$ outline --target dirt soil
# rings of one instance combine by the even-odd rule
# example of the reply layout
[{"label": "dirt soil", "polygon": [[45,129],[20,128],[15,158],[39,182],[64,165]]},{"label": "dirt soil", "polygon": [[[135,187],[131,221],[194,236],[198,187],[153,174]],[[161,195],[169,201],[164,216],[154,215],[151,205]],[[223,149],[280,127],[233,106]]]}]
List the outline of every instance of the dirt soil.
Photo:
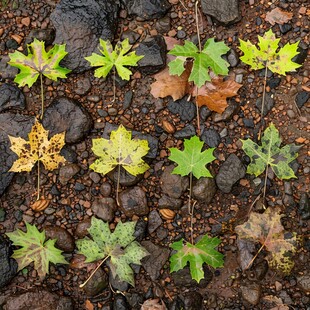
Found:
[{"label": "dirt soil", "polygon": [[[271,295],[281,299],[285,308],[276,307],[272,309],[308,309],[310,303],[309,290],[309,221],[302,219],[303,212],[300,208],[300,199],[309,189],[309,102],[298,108],[295,101],[296,94],[310,88],[308,55],[301,68],[284,76],[271,75],[270,80],[280,77],[280,83],[275,89],[267,88],[274,98],[274,106],[265,117],[265,124],[273,122],[279,130],[284,144],[293,143],[302,145],[297,160],[297,179],[283,182],[270,173],[268,181],[266,203],[269,207],[280,206],[283,215],[282,223],[286,230],[297,233],[300,242],[294,260],[295,266],[288,276],[270,267],[263,279],[256,279],[260,292],[258,304],[254,305],[245,300],[242,287],[249,291],[259,263],[263,262],[267,252],[263,251],[259,254],[254,265],[243,273],[238,263],[239,255],[235,226],[243,223],[251,211],[263,211],[255,201],[260,192],[253,182],[256,178],[248,174],[236,183],[230,193],[225,194],[218,189],[212,201],[207,205],[200,203],[196,204],[193,221],[194,238],[206,233],[220,238],[222,242],[218,250],[225,255],[225,266],[216,270],[211,269],[213,279],[203,287],[193,283],[188,287],[176,286],[169,270],[169,260],[165,264],[158,279],[153,282],[143,267],[135,276],[136,286],[122,293],[126,296],[136,293],[144,299],[160,297],[169,306],[174,299],[195,291],[203,296],[203,309],[271,309],[275,304],[267,303],[264,297]],[[92,216],[91,204],[96,197],[101,197],[100,185],[108,183],[113,187],[111,196],[115,198],[116,185],[106,176],[101,176],[98,183],[93,181],[89,166],[96,158],[91,149],[91,141],[100,135],[107,123],[124,125],[128,128],[160,138],[157,157],[149,163],[151,167],[138,184],[146,192],[149,210],[158,210],[158,201],[161,196],[160,177],[165,167],[172,164],[168,157],[170,147],[182,147],[183,141],[175,138],[173,133],[163,132],[163,120],[169,121],[178,131],[188,124],[172,113],[166,107],[170,98],[156,99],[150,94],[150,84],[155,81],[152,76],[140,74],[135,67],[134,73],[127,85],[116,89],[116,100],[112,103],[113,85],[111,76],[105,80],[93,78],[93,70],[78,74],[69,74],[67,79],[56,82],[45,82],[46,91],[45,106],[49,105],[53,98],[64,95],[78,100],[91,115],[94,123],[92,131],[85,140],[71,147],[77,155],[77,163],[81,170],[65,186],[58,183],[58,170],[51,172],[43,170],[41,178],[43,190],[55,213],[34,212],[29,206],[35,201],[37,171],[17,174],[1,198],[1,206],[6,212],[6,220],[0,224],[1,235],[24,226],[23,220],[28,219],[40,229],[47,224],[61,226],[74,235],[78,223]],[[257,43],[257,35],[262,35],[271,27],[283,45],[288,42],[293,43],[300,40],[309,46],[309,11],[304,11],[308,1],[256,1],[240,1],[242,19],[233,25],[224,26],[201,15],[201,39],[214,37],[219,41],[223,41],[241,55],[238,38]],[[238,105],[231,117],[224,121],[216,121],[214,113],[206,118],[202,126],[213,129],[222,134],[221,141],[215,152],[216,160],[209,166],[214,176],[230,154],[235,153],[245,164],[247,159],[241,148],[240,139],[250,137],[256,140],[259,128],[260,114],[255,104],[263,91],[263,74],[240,62],[230,71],[236,74],[243,74],[242,86],[234,100]],[[2,295],[11,295],[36,287],[43,287],[58,294],[73,297],[76,309],[102,309],[112,302],[117,293],[108,287],[99,296],[89,297],[79,286],[88,276],[92,268],[74,268],[70,265],[61,267],[52,265],[49,273],[42,282],[31,265],[16,275],[8,286],[0,291]],[[58,1],[11,1],[0,9],[0,40],[5,42],[17,35],[20,39],[18,46],[23,46],[23,41],[32,29],[51,27],[49,16]],[[176,37],[177,30],[183,30],[189,40],[196,33],[194,0],[174,1],[168,16],[175,15],[171,20],[171,31],[163,35]],[[163,220],[162,227],[167,236],[161,239],[155,231],[145,238],[158,245],[167,247],[181,235],[190,241],[190,217],[182,208],[172,220]],[[150,34],[156,34],[155,21],[141,21],[120,17],[117,41],[124,30],[131,29],[141,34],[140,40]],[[278,24],[271,26],[265,19],[267,12],[278,5],[293,14],[292,29],[286,33],[282,33]],[[27,86],[22,89],[26,97],[27,107],[23,114],[36,115],[40,110],[40,86],[37,82],[30,90]],[[88,95],[75,94],[78,80],[88,77],[92,84]],[[127,109],[123,109],[124,93],[133,90],[133,101]],[[116,211],[113,223],[140,218],[136,215],[129,219],[120,211]],[[300,285],[300,277],[308,278],[308,287]],[[89,96],[100,96],[99,102],[88,101]],[[84,184],[83,190],[76,191],[75,183]],[[0,50],[0,57],[15,50]],[[54,186],[61,194],[56,196],[51,192]],[[187,202],[187,192],[182,197],[184,206]],[[253,126],[247,126],[245,121],[253,120]],[[78,211],[73,208],[78,204],[84,207]],[[67,256],[69,261],[77,250]],[[198,309],[194,305],[185,309]],[[190,122],[196,127],[196,119]],[[144,215],[143,220],[148,222],[148,217]],[[31,22],[26,24],[28,16]],[[170,309],[182,309],[175,306]]]}]

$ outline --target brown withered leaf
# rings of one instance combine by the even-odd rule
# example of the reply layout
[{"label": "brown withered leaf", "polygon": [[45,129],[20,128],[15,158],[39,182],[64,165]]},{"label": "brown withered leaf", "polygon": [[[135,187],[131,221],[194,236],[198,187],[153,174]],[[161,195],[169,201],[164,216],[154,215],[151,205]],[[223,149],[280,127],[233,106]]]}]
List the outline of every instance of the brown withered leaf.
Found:
[{"label": "brown withered leaf", "polygon": [[50,200],[48,199],[43,198],[45,197],[41,197],[41,198],[35,201],[31,206],[31,207],[35,212],[39,212],[44,210],[49,206],[50,202]]},{"label": "brown withered leaf", "polygon": [[196,88],[192,90],[192,95],[197,97],[196,99],[199,107],[204,105],[208,107],[212,111],[222,114],[225,110],[228,104],[226,99],[230,97],[236,96],[238,91],[242,85],[234,81],[231,77],[225,81],[220,77],[216,77],[211,80],[211,82],[208,82],[200,88],[198,90],[198,94]]},{"label": "brown withered leaf", "polygon": [[293,15],[293,13],[288,12],[284,11],[279,8],[276,8],[266,14],[266,16],[265,20],[271,24],[271,25],[280,24],[282,25],[286,23],[292,19]]},{"label": "brown withered leaf", "polygon": [[188,64],[185,71],[180,76],[176,75],[170,75],[168,67],[153,76],[157,80],[151,84],[151,94],[156,98],[163,98],[167,96],[171,96],[175,100],[180,99],[190,92],[191,88],[191,84],[187,81],[191,72],[190,64]]},{"label": "brown withered leaf", "polygon": [[141,310],[167,310],[167,309],[164,303],[157,298],[158,299],[149,299],[144,302],[141,307]]}]

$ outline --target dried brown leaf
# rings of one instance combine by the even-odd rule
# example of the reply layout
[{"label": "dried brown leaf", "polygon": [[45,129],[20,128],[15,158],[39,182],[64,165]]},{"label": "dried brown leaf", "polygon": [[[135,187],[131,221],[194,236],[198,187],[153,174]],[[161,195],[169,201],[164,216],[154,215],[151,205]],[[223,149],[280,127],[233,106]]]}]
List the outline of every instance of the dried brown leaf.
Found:
[{"label": "dried brown leaf", "polygon": [[44,210],[49,206],[50,202],[50,201],[51,200],[42,198],[40,199],[35,201],[31,206],[31,207],[34,211],[39,212]]},{"label": "dried brown leaf", "polygon": [[265,20],[269,22],[271,25],[280,24],[282,25],[286,23],[292,19],[293,15],[293,13],[288,12],[284,11],[279,8],[276,8],[266,14],[266,16]]},{"label": "dried brown leaf", "polygon": [[160,304],[160,299],[147,299],[142,305],[141,310],[168,310],[162,300]]},{"label": "dried brown leaf", "polygon": [[87,299],[85,302],[85,309],[88,310],[94,310],[94,306],[91,302],[91,301]]},{"label": "dried brown leaf", "polygon": [[[219,113],[223,113],[228,105],[227,101],[226,99],[230,97],[236,96],[239,89],[242,85],[236,82],[231,78],[224,81],[223,78],[218,77],[211,80],[211,82],[207,82],[205,85],[198,89],[198,93],[197,100],[198,106],[200,107],[204,105],[208,107],[212,111]],[[192,93],[193,97],[197,95],[197,91],[195,88]]]}]

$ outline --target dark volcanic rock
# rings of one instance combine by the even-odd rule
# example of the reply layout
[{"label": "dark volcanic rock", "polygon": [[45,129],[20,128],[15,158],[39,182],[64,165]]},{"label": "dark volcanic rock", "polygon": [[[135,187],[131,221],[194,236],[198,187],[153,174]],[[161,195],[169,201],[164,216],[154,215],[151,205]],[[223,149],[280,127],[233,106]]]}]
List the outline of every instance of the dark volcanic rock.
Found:
[{"label": "dark volcanic rock", "polygon": [[169,258],[170,250],[167,248],[155,245],[150,241],[142,241],[141,244],[150,254],[149,256],[143,258],[141,261],[143,267],[147,272],[153,281],[156,281],[160,275],[160,272],[162,268],[168,259]]},{"label": "dark volcanic rock", "polygon": [[114,212],[117,208],[116,203],[114,199],[110,197],[104,197],[102,198],[95,198],[94,202],[93,202],[91,207],[94,214],[99,218],[106,222],[111,222],[114,218]]},{"label": "dark volcanic rock", "polygon": [[45,229],[44,227],[46,236],[50,239],[57,239],[56,243],[55,244],[58,248],[66,252],[71,252],[75,249],[75,244],[73,236],[65,229],[61,227],[57,226],[46,226]]},{"label": "dark volcanic rock", "polygon": [[[52,44],[55,38],[55,30],[50,28],[48,29],[34,29],[30,31],[30,32],[25,39],[24,45],[32,43],[35,38],[41,41],[44,41],[46,47]],[[25,48],[26,50],[26,45]]]},{"label": "dark volcanic rock", "polygon": [[28,140],[28,134],[30,131],[35,119],[34,117],[21,115],[17,114],[8,113],[0,114],[0,171],[0,195],[2,195],[4,191],[11,181],[13,177],[14,173],[10,172],[9,171],[13,163],[17,158],[17,156],[14,152],[10,150],[10,142],[8,136],[9,135],[16,137],[20,137]]},{"label": "dark volcanic rock", "polygon": [[39,289],[29,291],[16,295],[10,296],[3,307],[4,310],[23,310],[27,309],[44,310],[48,310],[46,309],[53,310],[74,310],[75,308],[73,302],[73,300],[69,297],[60,296],[45,290]]},{"label": "dark volcanic rock", "polygon": [[189,138],[196,135],[196,131],[195,127],[191,124],[188,124],[188,125],[181,129],[176,132],[175,131],[174,137],[177,139],[182,139]]},{"label": "dark volcanic rock", "polygon": [[9,56],[0,56],[0,77],[3,79],[8,79],[12,80],[15,78],[19,71],[19,69],[8,64],[9,60],[10,60]]},{"label": "dark volcanic rock", "polygon": [[149,213],[149,217],[148,230],[149,234],[153,233],[158,227],[162,225],[163,222],[157,210],[153,210]]},{"label": "dark volcanic rock", "polygon": [[97,51],[97,47],[99,42],[99,38],[106,40],[113,40],[115,32],[117,28],[117,19],[119,7],[119,1],[109,0],[102,1],[98,0],[61,0],[57,5],[55,10],[51,15],[51,20],[56,30],[56,37],[54,43],[62,44],[66,43],[66,51],[69,53],[62,62],[62,65],[76,72],[81,72],[90,69],[90,63],[83,58]]},{"label": "dark volcanic rock", "polygon": [[261,292],[262,292],[261,287],[259,284],[255,283],[247,283],[246,285],[242,285],[240,286],[242,297],[244,300],[252,305],[257,305],[260,300]]},{"label": "dark volcanic rock", "polygon": [[235,154],[231,154],[226,160],[221,167],[220,166],[219,172],[216,177],[216,182],[219,189],[225,193],[229,193],[231,190],[234,183],[245,176],[246,169],[245,168],[240,160]]},{"label": "dark volcanic rock", "polygon": [[192,121],[196,116],[196,108],[194,103],[190,101],[187,101],[187,97],[182,97],[184,98],[175,101],[171,100],[168,104],[167,107],[170,112],[174,114],[179,114],[182,121]]},{"label": "dark volcanic rock", "polygon": [[51,136],[61,132],[65,132],[65,142],[69,144],[78,142],[87,136],[92,126],[92,119],[90,115],[77,101],[63,97],[54,99],[47,109],[45,110],[42,123],[45,129],[49,130],[49,135]]},{"label": "dark volcanic rock", "polygon": [[87,283],[83,288],[87,295],[92,297],[97,295],[103,292],[108,286],[109,282],[109,278],[107,274],[103,269],[99,268],[96,272],[93,277],[91,277],[89,281]]},{"label": "dark volcanic rock", "polygon": [[[119,180],[120,185],[124,186],[126,187],[135,185],[143,178],[143,174],[138,174],[140,175],[135,176],[131,174],[126,170],[122,167],[121,166]],[[107,174],[110,179],[116,184],[117,184],[118,176],[118,169],[115,169],[113,170]]]},{"label": "dark volcanic rock", "polygon": [[139,44],[136,50],[136,54],[145,56],[140,60],[138,62],[138,66],[141,72],[145,74],[153,74],[163,69],[166,65],[166,59],[167,47],[164,39],[161,35],[157,35],[152,37],[147,38]]},{"label": "dark volcanic rock", "polygon": [[195,182],[193,188],[193,198],[194,198],[206,204],[209,204],[212,200],[215,194],[217,189],[216,188],[215,182],[213,178],[208,178],[202,177]]},{"label": "dark volcanic rock", "polygon": [[302,108],[307,101],[308,101],[310,97],[310,93],[306,91],[302,91],[300,92],[296,95],[295,100],[296,103],[299,108]]},{"label": "dark volcanic rock", "polygon": [[125,297],[121,294],[116,294],[114,298],[113,307],[113,309],[118,310],[129,310],[130,308]]},{"label": "dark volcanic rock", "polygon": [[140,187],[136,186],[136,187],[131,188],[123,191],[119,194],[120,206],[122,210],[125,214],[128,217],[132,217],[133,215],[144,216],[142,215],[147,215],[149,211],[149,208],[147,204],[146,194],[145,193]]},{"label": "dark volcanic rock", "polygon": [[238,0],[201,0],[201,2],[202,10],[205,15],[209,15],[213,17],[221,23],[226,24],[224,25],[232,24],[240,20],[241,16],[239,11],[239,7]]},{"label": "dark volcanic rock", "polygon": [[167,0],[123,0],[125,6],[129,15],[133,15],[138,17],[142,20],[148,20],[156,18],[160,18],[164,16],[170,8],[171,6]]},{"label": "dark volcanic rock", "polygon": [[25,109],[25,98],[22,92],[17,86],[6,83],[5,83],[0,86],[0,112],[4,111],[4,110],[13,108],[22,110]]},{"label": "dark volcanic rock", "polygon": [[162,195],[158,202],[158,207],[161,209],[166,209],[179,210],[181,207],[183,203],[183,200],[181,199],[177,199],[169,196],[165,194],[162,194]]},{"label": "dark volcanic rock", "polygon": [[184,297],[184,301],[185,309],[198,310],[204,309],[203,308],[203,298],[201,294],[195,291],[189,291],[191,292],[187,292]]},{"label": "dark volcanic rock", "polygon": [[[265,102],[263,114],[265,117],[269,111],[273,108],[274,104],[274,100],[269,93],[266,93],[265,98]],[[259,110],[261,113],[262,109],[262,97],[259,97],[256,102],[256,106]]]},{"label": "dark volcanic rock", "polygon": [[17,272],[18,266],[15,260],[11,258],[11,256],[13,252],[11,248],[10,243],[7,241],[1,236],[0,237],[0,288],[2,288],[8,284],[15,275]]},{"label": "dark volcanic rock", "polygon": [[78,173],[79,173],[80,169],[80,168],[77,164],[73,163],[69,164],[64,165],[66,166],[61,166],[59,170],[59,181],[62,185],[66,185],[70,179]]},{"label": "dark volcanic rock", "polygon": [[205,129],[201,135],[201,140],[202,140],[210,147],[217,147],[220,143],[221,139],[220,135],[216,130],[212,129]]}]

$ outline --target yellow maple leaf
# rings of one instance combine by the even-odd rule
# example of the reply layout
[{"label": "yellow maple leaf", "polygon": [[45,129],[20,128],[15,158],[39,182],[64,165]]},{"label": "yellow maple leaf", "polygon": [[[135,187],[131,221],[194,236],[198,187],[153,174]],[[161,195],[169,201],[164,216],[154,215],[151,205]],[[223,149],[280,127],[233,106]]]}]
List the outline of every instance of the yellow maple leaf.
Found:
[{"label": "yellow maple leaf", "polygon": [[53,170],[58,168],[59,163],[65,163],[65,158],[59,154],[62,148],[65,144],[65,132],[54,135],[49,141],[48,136],[48,130],[45,130],[42,124],[37,120],[36,121],[28,135],[30,141],[27,141],[20,137],[15,137],[9,136],[11,144],[11,150],[17,154],[19,158],[14,162],[10,170],[12,172],[31,171],[31,170],[37,161],[41,161],[47,170]]}]

